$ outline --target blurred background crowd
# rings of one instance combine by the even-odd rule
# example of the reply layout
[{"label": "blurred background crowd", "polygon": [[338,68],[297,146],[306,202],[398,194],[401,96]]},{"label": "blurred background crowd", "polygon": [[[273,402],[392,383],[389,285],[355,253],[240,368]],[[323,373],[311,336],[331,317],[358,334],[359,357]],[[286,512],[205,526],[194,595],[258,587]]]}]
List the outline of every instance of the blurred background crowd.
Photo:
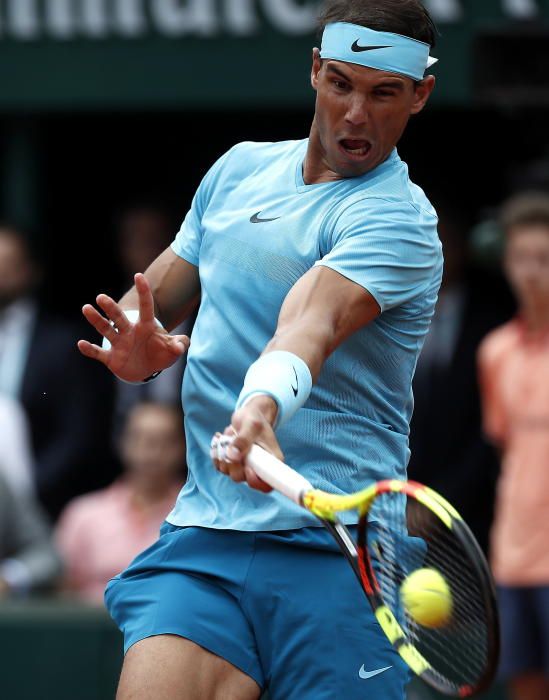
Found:
[{"label": "blurred background crowd", "polygon": [[[305,138],[314,106],[307,78],[318,2],[302,0],[147,2],[83,0],[73,2],[0,0],[0,599],[0,625],[15,648],[21,627],[36,625],[37,657],[68,619],[88,630],[99,622],[68,608],[32,608],[33,597],[49,598],[51,606],[76,600],[99,610],[106,581],[153,541],[186,476],[180,388],[184,359],[150,385],[127,386],[76,351],[77,338],[96,340],[82,322],[80,308],[102,291],[118,298],[173,238],[205,171],[220,154],[237,141]],[[517,226],[549,226],[543,212],[549,192],[549,3],[544,0],[426,0],[440,29],[436,96],[426,112],[413,120],[398,151],[439,212],[446,269],[436,314],[416,372],[409,476],[439,490],[459,509],[488,553],[506,432],[494,429],[492,391],[479,371],[479,349],[492,330],[524,314],[524,291],[504,261],[505,242]],[[113,644],[100,634],[91,652],[107,681],[99,690],[91,679],[72,698],[111,698],[110,666],[101,660]],[[36,660],[36,674],[57,689],[39,696],[61,700],[68,664],[48,673]],[[549,317],[543,316],[533,338],[545,359],[549,354]],[[549,369],[538,376],[539,404],[549,406]],[[535,510],[536,527],[549,529],[548,497]],[[522,194],[523,219],[501,218]],[[535,454],[540,472],[549,472],[549,446]],[[549,276],[549,259],[532,261],[538,277]],[[29,697],[19,684],[17,693],[3,697]],[[415,688],[413,697],[430,697],[429,692]],[[540,419],[539,431],[549,432],[549,422]],[[192,332],[192,318],[180,332]],[[528,406],[531,391],[520,398]]]}]

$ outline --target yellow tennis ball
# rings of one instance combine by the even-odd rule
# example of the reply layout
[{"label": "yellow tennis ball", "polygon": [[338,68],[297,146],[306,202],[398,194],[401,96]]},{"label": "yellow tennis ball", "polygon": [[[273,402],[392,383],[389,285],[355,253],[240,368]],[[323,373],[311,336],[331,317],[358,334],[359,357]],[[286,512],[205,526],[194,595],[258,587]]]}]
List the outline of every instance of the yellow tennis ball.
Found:
[{"label": "yellow tennis ball", "polygon": [[434,569],[424,568],[415,571],[404,580],[400,592],[403,605],[413,620],[424,627],[435,628],[441,627],[448,623],[452,613],[452,596],[448,584],[442,575]]}]

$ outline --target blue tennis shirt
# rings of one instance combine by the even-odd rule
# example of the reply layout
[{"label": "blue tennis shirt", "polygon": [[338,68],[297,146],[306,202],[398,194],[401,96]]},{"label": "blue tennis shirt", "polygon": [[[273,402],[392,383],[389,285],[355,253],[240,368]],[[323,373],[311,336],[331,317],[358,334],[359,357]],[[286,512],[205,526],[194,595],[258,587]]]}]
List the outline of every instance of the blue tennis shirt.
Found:
[{"label": "blue tennis shirt", "polygon": [[188,449],[189,477],[168,520],[175,525],[254,531],[282,530],[318,524],[314,517],[277,494],[264,495],[217,472],[208,457],[211,437],[228,425],[246,373],[275,333],[280,308],[291,287],[314,265],[328,266],[369,291],[380,305],[381,315],[342,344],[327,360],[306,404],[277,434],[286,461],[319,488],[335,493],[351,493],[383,478],[405,478],[409,456],[408,436],[413,404],[411,384],[418,356],[433,314],[442,275],[442,253],[437,231],[437,215],[420,188],[410,182],[407,169],[395,149],[386,161],[362,177],[306,186],[301,172],[308,140],[273,143],[240,143],[215,163],[200,185],[191,208],[172,246],[175,253],[199,269],[203,297],[192,336],[182,393]]}]

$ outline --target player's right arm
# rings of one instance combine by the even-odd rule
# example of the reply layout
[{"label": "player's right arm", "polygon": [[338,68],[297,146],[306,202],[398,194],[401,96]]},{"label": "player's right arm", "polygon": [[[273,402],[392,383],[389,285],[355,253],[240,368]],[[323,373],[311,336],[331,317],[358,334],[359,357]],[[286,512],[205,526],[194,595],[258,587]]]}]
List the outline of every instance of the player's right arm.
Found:
[{"label": "player's right arm", "polygon": [[[157,372],[170,367],[188,349],[190,341],[187,336],[179,335],[171,336],[168,332],[188,317],[199,301],[200,287],[198,268],[178,256],[169,248],[160,255],[144,273],[135,275],[135,285],[118,303],[106,294],[99,294],[96,301],[103,314],[90,304],[83,306],[83,313],[88,321],[110,344],[110,348],[106,349],[81,339],[77,345],[83,355],[101,362],[120,378],[130,382],[140,382]],[[124,311],[139,310],[139,318],[134,322],[129,321]]]}]

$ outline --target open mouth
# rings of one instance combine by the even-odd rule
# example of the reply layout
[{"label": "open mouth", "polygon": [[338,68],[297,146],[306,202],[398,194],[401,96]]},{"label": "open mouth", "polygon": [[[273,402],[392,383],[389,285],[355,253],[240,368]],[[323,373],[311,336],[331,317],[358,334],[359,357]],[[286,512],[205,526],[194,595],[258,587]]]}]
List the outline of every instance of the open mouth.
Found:
[{"label": "open mouth", "polygon": [[342,150],[349,155],[355,158],[362,158],[368,155],[371,149],[371,143],[366,140],[342,139],[339,143]]}]

